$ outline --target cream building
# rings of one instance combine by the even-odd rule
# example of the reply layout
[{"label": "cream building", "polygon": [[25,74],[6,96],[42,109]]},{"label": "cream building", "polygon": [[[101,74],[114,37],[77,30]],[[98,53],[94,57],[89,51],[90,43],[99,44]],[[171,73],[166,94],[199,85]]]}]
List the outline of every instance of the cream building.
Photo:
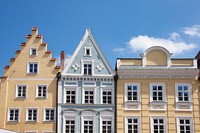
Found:
[{"label": "cream building", "polygon": [[198,80],[198,74],[197,63],[196,59],[188,58],[172,58],[172,53],[169,53],[169,51],[162,47],[156,46],[148,49],[143,53],[141,54],[141,58],[118,58],[116,64],[116,69],[118,77],[117,83],[116,100],[116,113],[117,111],[116,125],[117,133],[178,133],[200,133],[200,110],[199,101],[200,97],[199,93],[200,87],[200,83]]},{"label": "cream building", "polygon": [[43,36],[38,33],[38,28],[32,28],[32,34],[26,36],[26,42],[21,44],[20,50],[17,49],[15,57],[10,59],[10,65],[4,67],[4,74],[1,78],[0,91],[0,113],[0,128],[7,129],[18,132],[25,133],[56,133],[56,99],[57,91],[56,93],[57,83],[56,74],[60,71],[60,67],[56,66],[56,59],[52,57],[52,52],[47,49],[47,43],[43,42]]}]

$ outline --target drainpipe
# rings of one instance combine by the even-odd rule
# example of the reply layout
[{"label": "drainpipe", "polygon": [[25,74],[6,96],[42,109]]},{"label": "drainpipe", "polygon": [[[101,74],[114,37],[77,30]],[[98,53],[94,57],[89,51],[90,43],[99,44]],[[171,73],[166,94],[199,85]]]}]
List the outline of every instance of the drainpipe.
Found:
[{"label": "drainpipe", "polygon": [[57,113],[56,118],[56,133],[58,130],[58,84],[61,77],[61,73],[59,71],[56,76],[57,78],[56,91],[56,115]]}]

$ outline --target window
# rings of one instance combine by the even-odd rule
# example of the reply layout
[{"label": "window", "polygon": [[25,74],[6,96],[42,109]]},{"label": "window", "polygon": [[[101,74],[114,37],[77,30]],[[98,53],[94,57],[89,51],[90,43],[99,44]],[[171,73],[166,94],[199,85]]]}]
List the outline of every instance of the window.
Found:
[{"label": "window", "polygon": [[192,118],[182,117],[183,118],[179,118],[181,117],[177,118],[177,124],[178,128],[177,126],[177,132],[180,133],[193,133]]},{"label": "window", "polygon": [[163,101],[163,87],[159,85],[160,86],[153,85],[152,88],[152,93],[153,101]]},{"label": "window", "polygon": [[9,108],[8,113],[8,121],[15,122],[19,122],[19,109],[17,108]]},{"label": "window", "polygon": [[112,131],[112,122],[109,120],[103,120],[102,123],[102,133],[111,133]]},{"label": "window", "polygon": [[94,102],[94,91],[92,90],[85,90],[85,96],[84,94],[85,99],[85,103],[88,104],[93,104]]},{"label": "window", "polygon": [[16,88],[16,97],[19,98],[26,98],[27,89],[27,85],[17,85]]},{"label": "window", "polygon": [[37,90],[36,94],[38,98],[47,98],[47,85],[37,85]]},{"label": "window", "polygon": [[26,117],[26,121],[35,122],[37,122],[37,117],[38,109],[36,108],[28,108],[27,111]]},{"label": "window", "polygon": [[139,133],[140,131],[139,122],[140,124],[139,120],[139,117],[126,117],[126,133]]},{"label": "window", "polygon": [[37,48],[30,48],[30,55],[37,55]]},{"label": "window", "polygon": [[154,133],[165,133],[166,131],[166,129],[165,124],[166,126],[165,121],[165,117],[151,117],[151,132]]},{"label": "window", "polygon": [[25,133],[39,133],[36,131],[25,131]]},{"label": "window", "polygon": [[112,102],[112,91],[110,90],[103,90],[102,95],[102,103],[105,104],[111,104]]},{"label": "window", "polygon": [[73,120],[66,120],[65,123],[65,133],[75,133],[75,121]]},{"label": "window", "polygon": [[76,97],[76,93],[75,89],[66,89],[66,103],[75,104],[76,100],[75,101]]},{"label": "window", "polygon": [[190,102],[191,100],[191,92],[190,94],[191,85],[189,84],[176,84],[176,88],[177,102]]},{"label": "window", "polygon": [[93,133],[93,121],[91,120],[84,120],[84,133]]},{"label": "window", "polygon": [[28,65],[28,73],[33,74],[37,74],[38,72],[38,63],[36,62],[29,62]]},{"label": "window", "polygon": [[91,47],[85,47],[85,52],[84,56],[91,56]]},{"label": "window", "polygon": [[84,75],[91,75],[92,73],[92,64],[84,64]]},{"label": "window", "polygon": [[44,112],[45,110],[44,118],[45,116],[44,121],[54,121],[55,119],[55,109],[51,108],[45,108]]}]

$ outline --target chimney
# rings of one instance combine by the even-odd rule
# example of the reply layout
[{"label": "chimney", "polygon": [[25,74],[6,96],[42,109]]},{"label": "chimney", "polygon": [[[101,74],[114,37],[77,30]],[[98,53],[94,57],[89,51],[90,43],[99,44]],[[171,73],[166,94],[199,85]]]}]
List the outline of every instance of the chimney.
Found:
[{"label": "chimney", "polygon": [[65,52],[63,51],[61,51],[60,56],[60,62],[61,70],[65,69],[64,68],[66,57]]}]

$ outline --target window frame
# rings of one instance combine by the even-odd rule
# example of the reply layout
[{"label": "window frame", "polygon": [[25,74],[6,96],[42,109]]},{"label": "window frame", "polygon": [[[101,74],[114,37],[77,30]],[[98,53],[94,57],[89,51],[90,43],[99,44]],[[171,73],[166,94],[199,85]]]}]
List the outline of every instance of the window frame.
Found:
[{"label": "window frame", "polygon": [[[30,50],[30,54],[29,52],[30,56],[37,56],[38,54],[38,48],[36,47],[31,47]],[[33,51],[34,49],[36,53],[34,54],[33,55]]]},{"label": "window frame", "polygon": [[[38,122],[38,120],[39,116],[38,118],[39,112],[39,108],[31,107],[27,107],[26,110],[26,122]],[[36,116],[36,120],[28,120],[28,115],[29,111],[28,113],[29,110],[36,110],[37,112]],[[33,115],[32,114],[32,116],[33,116]],[[32,117],[32,119],[33,119],[33,118]]]},{"label": "window frame", "polygon": [[82,122],[82,132],[84,133],[84,126],[85,126],[84,122],[87,121],[92,121],[92,132],[94,133],[95,122],[93,118],[91,117],[83,117]]},{"label": "window frame", "polygon": [[[34,61],[30,61],[28,62],[27,63],[27,73],[30,74],[39,74],[39,62]],[[37,65],[37,72],[34,72],[34,66],[33,68],[33,72],[30,72],[30,65],[33,64],[34,64],[33,67],[36,63]]]},{"label": "window frame", "polygon": [[[82,66],[81,73],[81,75],[88,76],[93,76],[94,74],[94,60],[83,60],[82,58],[81,62]],[[87,64],[91,64],[91,74],[84,74],[84,65]]]},{"label": "window frame", "polygon": [[[43,111],[44,111],[43,114],[43,122],[55,122],[56,118],[56,109],[54,108],[45,107]],[[53,110],[54,112],[54,117],[53,115],[54,119],[52,120],[47,120],[46,117],[46,110]],[[51,115],[50,116],[51,118]]]},{"label": "window frame", "polygon": [[180,124],[181,126],[180,121],[182,119],[184,119],[184,121],[187,120],[191,121],[190,122],[189,126],[190,126],[191,131],[189,132],[193,133],[194,129],[194,127],[193,118],[191,117],[177,117],[176,120],[177,128],[177,132],[180,132]]},{"label": "window frame", "polygon": [[[76,92],[77,88],[78,87],[65,87],[64,101],[65,104],[76,104],[77,102],[77,90]],[[70,97],[70,103],[67,103],[66,99],[67,101],[67,93],[66,95],[67,91],[71,91],[69,92],[74,91],[75,91],[75,103],[71,103],[71,94]]]},{"label": "window frame", "polygon": [[137,127],[138,133],[142,132],[141,131],[140,126],[141,125],[140,116],[126,116],[125,119],[125,124],[124,122],[125,126],[125,133],[128,133],[128,119],[137,119],[137,125],[138,129]]},{"label": "window frame", "polygon": [[[84,50],[84,56],[92,56],[92,47],[85,47]],[[87,54],[87,50],[89,50],[89,54]]]},{"label": "window frame", "polygon": [[[20,121],[20,111],[21,113],[20,108],[16,107],[8,107],[8,111],[7,120],[8,122],[12,122],[19,123]],[[17,115],[18,119],[19,120],[10,120],[10,116],[11,110],[18,110],[18,117]]]},{"label": "window frame", "polygon": [[[37,84],[36,87],[36,98],[43,99],[48,99],[48,85],[46,84]],[[45,97],[41,96],[38,96],[39,92],[37,91],[39,91],[39,87],[42,87],[42,91],[44,86],[45,88],[46,86],[46,96]],[[43,95],[43,92],[42,93]]]},{"label": "window frame", "polygon": [[[164,132],[162,133],[166,133],[167,131],[167,126],[166,128],[167,124],[166,125],[167,121],[166,123],[166,117],[164,116],[151,116],[150,120],[151,118],[151,133],[154,133],[154,119],[163,119],[163,126],[164,130],[163,128]],[[161,125],[160,123],[159,125]]]},{"label": "window frame", "polygon": [[[15,98],[20,99],[26,99],[28,95],[28,85],[26,84],[16,84],[16,89]],[[19,92],[18,90],[19,88],[17,87],[24,87],[25,86],[26,87],[25,96],[26,97],[20,96],[18,96]],[[24,91],[20,92],[23,93],[23,92]]]},{"label": "window frame", "polygon": [[[85,87],[84,89],[83,87],[83,91],[82,95],[83,93],[82,98],[83,101],[81,102],[84,104],[88,104],[92,105],[96,103],[95,100],[96,102],[95,98],[96,98],[95,94],[95,90],[97,90],[93,87]],[[85,92],[88,91],[93,91],[93,103],[85,103]]]},{"label": "window frame", "polygon": [[[101,104],[105,104],[109,105],[114,103],[114,96],[113,92],[114,94],[113,88],[107,87],[101,87],[101,96],[100,94],[101,100]],[[104,91],[109,92],[111,92],[111,96],[110,94],[111,98],[111,103],[105,102],[107,103],[103,103],[103,99],[104,101],[103,96],[104,96],[103,93]],[[106,95],[107,97],[108,99],[108,95]],[[105,100],[108,101],[108,100],[109,99]]]},{"label": "window frame", "polygon": [[[181,103],[187,103],[192,102],[192,91],[191,93],[192,89],[192,85],[189,83],[175,83],[176,99],[176,102],[181,102],[179,103],[183,102]],[[178,91],[179,93],[178,88],[180,85],[182,87],[187,86],[188,88],[188,101],[181,101],[179,100],[179,96]]]},{"label": "window frame", "polygon": [[[128,82],[130,83],[125,83],[124,93],[125,91],[124,96],[124,101],[127,102],[140,102],[140,83],[134,82],[132,83]],[[136,90],[137,94],[137,100],[128,100],[128,93],[127,95],[128,92],[127,87],[130,86],[137,86],[137,92]],[[133,90],[132,92],[134,92]]]}]

